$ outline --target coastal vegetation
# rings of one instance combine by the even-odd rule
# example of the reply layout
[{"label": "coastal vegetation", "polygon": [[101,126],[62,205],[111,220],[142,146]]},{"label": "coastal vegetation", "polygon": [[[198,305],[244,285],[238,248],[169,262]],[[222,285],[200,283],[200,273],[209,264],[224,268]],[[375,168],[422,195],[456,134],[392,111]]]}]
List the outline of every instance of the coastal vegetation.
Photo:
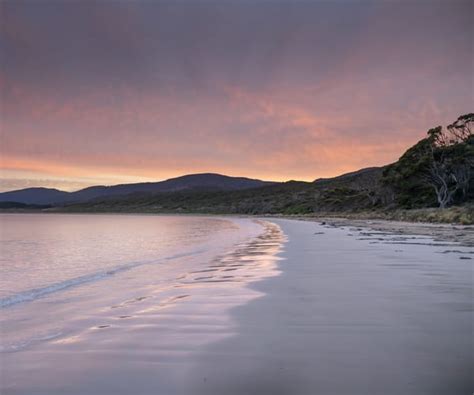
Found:
[{"label": "coastal vegetation", "polygon": [[[430,129],[425,137],[404,153],[397,162],[386,166],[369,168],[328,179],[318,179],[313,182],[290,181],[283,183],[268,183],[240,178],[238,188],[228,177],[224,180],[233,188],[223,188],[220,175],[208,175],[186,176],[179,179],[179,190],[173,180],[173,188],[154,191],[141,191],[135,186],[131,193],[106,195],[83,201],[58,204],[46,209],[50,211],[85,212],[119,212],[224,214],[333,216],[338,215],[401,220],[440,222],[474,223],[474,140],[473,133],[474,113],[459,116],[456,121],[444,128],[440,126]],[[207,180],[210,176],[214,181],[201,186],[193,179],[194,185],[186,188],[185,177],[197,177],[201,180]],[[239,187],[243,181],[253,184],[243,188]]]},{"label": "coastal vegetation", "polygon": [[445,208],[453,204],[460,204],[473,198],[474,162],[474,137],[472,131],[472,126],[474,122],[474,114],[470,113],[459,117],[455,122],[444,129],[440,126],[428,130],[427,136],[412,147],[395,163],[386,168],[383,175],[382,182],[395,193],[396,203],[402,208],[417,208],[437,205],[441,208]]}]

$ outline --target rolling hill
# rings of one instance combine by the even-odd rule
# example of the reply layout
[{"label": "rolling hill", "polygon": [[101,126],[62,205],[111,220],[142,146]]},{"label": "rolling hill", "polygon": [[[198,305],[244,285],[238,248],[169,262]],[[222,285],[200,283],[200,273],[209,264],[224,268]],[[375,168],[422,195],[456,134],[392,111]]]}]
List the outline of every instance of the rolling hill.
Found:
[{"label": "rolling hill", "polygon": [[386,203],[381,200],[383,195],[383,186],[381,182],[383,168],[370,168],[330,179],[320,180],[313,182],[292,181],[250,188],[226,190],[204,189],[183,189],[156,193],[142,192],[126,195],[103,197],[75,204],[70,204],[58,209],[62,211],[123,212],[201,213],[264,214],[304,214],[319,211],[348,211],[379,206]]},{"label": "rolling hill", "polygon": [[42,205],[47,204],[59,205],[69,203],[77,203],[86,202],[93,199],[125,196],[133,194],[146,193],[151,194],[158,193],[184,191],[196,191],[200,190],[213,191],[231,191],[249,189],[276,184],[272,182],[240,177],[233,177],[211,173],[204,173],[198,174],[187,175],[158,182],[128,184],[124,184],[112,186],[94,186],[73,192],[66,192],[55,189],[43,188],[30,188],[19,190],[0,193],[0,202],[14,202],[26,204],[38,204]]}]

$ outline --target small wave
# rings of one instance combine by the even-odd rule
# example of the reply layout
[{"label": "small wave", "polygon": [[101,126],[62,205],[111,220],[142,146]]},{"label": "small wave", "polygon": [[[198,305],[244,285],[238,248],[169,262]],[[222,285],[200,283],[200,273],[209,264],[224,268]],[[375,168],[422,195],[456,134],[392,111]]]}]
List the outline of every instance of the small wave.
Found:
[{"label": "small wave", "polygon": [[60,332],[55,332],[47,334],[41,336],[37,336],[26,340],[11,344],[5,345],[0,346],[0,353],[11,353],[23,350],[37,343],[54,339],[60,337],[64,333],[59,331]]},{"label": "small wave", "polygon": [[0,308],[6,308],[20,303],[29,302],[53,293],[84,284],[100,280],[119,273],[133,269],[140,266],[160,263],[171,260],[194,255],[204,252],[201,248],[200,250],[168,256],[157,260],[153,260],[134,262],[98,272],[77,277],[50,285],[45,287],[27,290],[11,296],[5,297],[0,299]]}]

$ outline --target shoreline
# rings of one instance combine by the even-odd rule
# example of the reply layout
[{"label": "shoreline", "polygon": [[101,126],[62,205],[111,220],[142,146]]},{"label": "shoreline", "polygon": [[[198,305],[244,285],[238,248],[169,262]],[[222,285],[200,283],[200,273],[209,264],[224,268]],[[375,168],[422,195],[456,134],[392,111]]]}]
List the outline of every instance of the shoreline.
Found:
[{"label": "shoreline", "polygon": [[[0,352],[3,374],[0,390],[2,394],[21,394],[34,393],[47,395],[96,394],[149,394],[158,393],[190,395],[180,391],[185,372],[192,367],[191,357],[198,348],[231,336],[236,332],[229,311],[262,295],[248,285],[267,277],[280,275],[277,269],[278,253],[285,240],[279,226],[268,220],[220,218],[240,228],[237,233],[216,234],[190,249],[190,255],[163,256],[161,262],[154,258],[148,263],[143,256],[140,263],[125,271],[115,267],[101,270],[106,276],[96,281],[86,281],[77,286],[64,287],[58,291],[2,308],[2,332],[3,342]],[[122,218],[118,217],[106,219],[124,230],[124,237],[132,228],[129,221],[162,221],[157,218]],[[86,219],[93,224],[100,222],[98,217]],[[216,248],[205,248],[209,239]],[[76,223],[78,217],[63,219]],[[187,228],[192,228],[192,223],[188,223]],[[26,217],[21,220],[31,222]]]},{"label": "shoreline", "polygon": [[474,225],[464,225],[440,223],[414,222],[374,219],[355,219],[340,217],[320,217],[298,216],[266,216],[262,218],[279,218],[284,219],[318,223],[336,227],[366,228],[379,232],[385,232],[403,235],[420,235],[432,237],[436,241],[458,242],[463,246],[474,247]]},{"label": "shoreline", "polygon": [[328,224],[335,227],[344,227],[367,228],[376,231],[388,232],[396,234],[409,235],[420,235],[429,236],[436,240],[443,241],[458,242],[462,245],[471,247],[474,246],[474,225],[466,225],[454,223],[436,222],[399,221],[390,219],[364,218],[352,218],[341,216],[335,216],[323,215],[319,216],[311,215],[292,215],[268,214],[264,215],[226,214],[213,213],[209,214],[203,213],[181,213],[131,212],[109,212],[105,211],[101,212],[71,211],[4,211],[0,210],[0,214],[32,214],[75,215],[115,215],[160,216],[186,216],[209,217],[229,217],[263,219],[265,220],[277,218],[301,221],[305,221]]},{"label": "shoreline", "polygon": [[471,393],[473,386],[471,373],[473,360],[472,347],[472,261],[459,259],[462,255],[474,253],[470,248],[451,249],[451,243],[435,243],[427,237],[401,237],[397,235],[368,234],[344,228],[291,219],[275,218],[267,220],[280,226],[287,238],[278,265],[281,274],[250,284],[250,288],[262,293],[262,297],[232,309],[231,314],[237,326],[235,336],[203,347],[193,358],[193,368],[189,373],[185,394],[205,395],[218,394],[238,395],[252,393],[273,395],[286,394],[312,395],[316,392],[331,394],[444,395]]},{"label": "shoreline", "polygon": [[[472,364],[472,260],[474,249],[447,242],[435,242],[430,237],[408,236],[387,232],[367,232],[364,228],[292,219],[246,216],[247,220],[260,221],[266,230],[240,242],[210,260],[196,259],[197,266],[186,260],[168,266],[142,266],[132,277],[125,273],[112,279],[115,290],[133,288],[133,296],[103,294],[104,285],[91,284],[80,292],[87,300],[61,296],[74,303],[64,305],[74,316],[66,335],[31,344],[32,350],[4,354],[5,374],[10,384],[4,383],[5,394],[13,395],[33,392],[44,395],[159,393],[174,395],[237,395],[258,393],[264,395],[312,395],[316,392],[332,394],[448,395],[467,392],[472,386],[470,371]],[[52,304],[49,298],[38,301],[35,308],[43,315]],[[58,312],[45,316],[65,317],[62,306]]]}]

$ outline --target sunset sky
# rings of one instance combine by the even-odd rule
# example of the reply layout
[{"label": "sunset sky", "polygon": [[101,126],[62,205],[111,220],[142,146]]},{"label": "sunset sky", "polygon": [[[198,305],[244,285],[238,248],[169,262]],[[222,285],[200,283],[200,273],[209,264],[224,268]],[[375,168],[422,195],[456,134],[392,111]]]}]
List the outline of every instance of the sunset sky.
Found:
[{"label": "sunset sky", "polygon": [[348,1],[128,1],[1,1],[1,64],[0,75],[1,101],[1,191],[43,185],[72,191],[89,185],[160,180],[189,173],[211,172],[273,180],[312,180],[362,168],[390,163],[424,135],[429,127],[451,123],[461,114],[473,111],[473,2],[452,0]]}]

